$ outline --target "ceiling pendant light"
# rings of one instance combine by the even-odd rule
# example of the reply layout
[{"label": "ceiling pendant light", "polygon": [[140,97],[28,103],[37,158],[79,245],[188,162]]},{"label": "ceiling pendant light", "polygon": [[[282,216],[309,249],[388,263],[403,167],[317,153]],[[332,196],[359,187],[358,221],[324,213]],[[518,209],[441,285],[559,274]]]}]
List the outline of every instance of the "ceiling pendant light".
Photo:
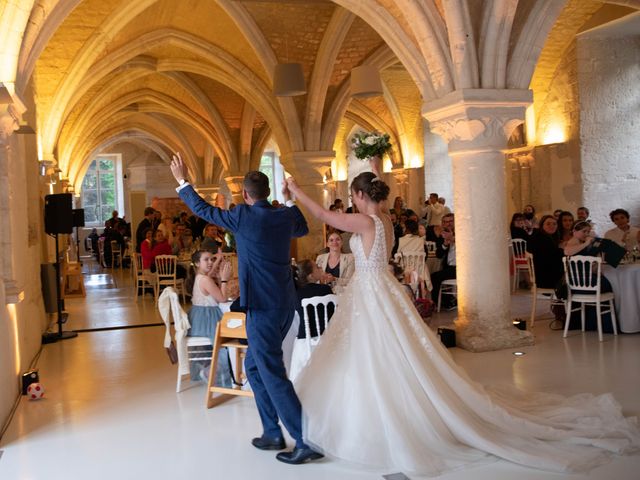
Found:
[{"label": "ceiling pendant light", "polygon": [[302,65],[299,63],[280,63],[275,66],[274,75],[273,92],[275,96],[282,97],[298,96],[306,94],[306,89],[304,75]]},{"label": "ceiling pendant light", "polygon": [[351,96],[355,98],[363,98],[382,95],[383,93],[382,84],[379,71],[375,66],[369,65],[361,65],[361,66],[353,68],[351,72]]}]

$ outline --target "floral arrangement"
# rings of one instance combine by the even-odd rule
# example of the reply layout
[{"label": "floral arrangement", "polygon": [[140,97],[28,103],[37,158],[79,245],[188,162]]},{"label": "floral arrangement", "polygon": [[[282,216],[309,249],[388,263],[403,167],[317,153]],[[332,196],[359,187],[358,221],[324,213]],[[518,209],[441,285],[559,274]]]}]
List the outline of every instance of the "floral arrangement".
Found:
[{"label": "floral arrangement", "polygon": [[358,159],[365,160],[375,156],[382,158],[384,154],[390,151],[392,147],[389,134],[383,134],[375,131],[360,134],[356,133],[353,140],[352,147],[355,155]]}]

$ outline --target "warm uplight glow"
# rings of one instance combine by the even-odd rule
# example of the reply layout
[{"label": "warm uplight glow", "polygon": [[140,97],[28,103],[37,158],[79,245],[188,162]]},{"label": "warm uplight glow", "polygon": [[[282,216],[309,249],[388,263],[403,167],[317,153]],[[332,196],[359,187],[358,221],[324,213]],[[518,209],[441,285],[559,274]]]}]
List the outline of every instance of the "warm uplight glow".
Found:
[{"label": "warm uplight glow", "polygon": [[392,171],[393,167],[393,165],[391,160],[388,156],[384,158],[383,163],[383,171],[384,173],[388,173]]},{"label": "warm uplight glow", "polygon": [[340,161],[336,158],[331,161],[331,172],[332,178],[338,181],[344,181],[348,179],[348,167],[346,161]]},{"label": "warm uplight glow", "polygon": [[50,183],[49,184],[49,192],[50,194],[54,194],[54,185]]},{"label": "warm uplight glow", "polygon": [[419,168],[423,166],[424,164],[424,158],[419,155],[415,155],[410,159],[409,163],[408,168]]},{"label": "warm uplight glow", "polygon": [[14,346],[15,360],[16,374],[21,374],[21,368],[20,361],[21,363],[20,347],[18,329],[18,323],[16,309],[16,304],[8,304],[7,308],[9,315],[10,320],[14,331]]},{"label": "warm uplight glow", "polygon": [[543,135],[542,144],[549,145],[547,144],[561,143],[566,140],[566,136],[564,128],[559,123],[549,125]]},{"label": "warm uplight glow", "polygon": [[535,144],[536,138],[536,124],[534,106],[532,103],[526,110],[525,117],[526,138],[528,146]]}]

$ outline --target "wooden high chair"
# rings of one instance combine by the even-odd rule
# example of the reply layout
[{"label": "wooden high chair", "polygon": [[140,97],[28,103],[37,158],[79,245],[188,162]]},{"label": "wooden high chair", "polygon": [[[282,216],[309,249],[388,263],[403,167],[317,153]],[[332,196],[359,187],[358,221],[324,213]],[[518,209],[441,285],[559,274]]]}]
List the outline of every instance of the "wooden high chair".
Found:
[{"label": "wooden high chair", "polygon": [[[230,388],[222,387],[214,385],[216,372],[218,364],[218,355],[221,348],[228,347],[235,349],[236,377],[240,383],[245,376],[243,370],[243,363],[248,345],[240,341],[247,340],[246,325],[246,314],[239,312],[226,312],[218,323],[214,340],[209,378],[207,388],[207,393],[206,402],[207,408],[211,408],[222,403],[236,395],[251,397],[254,396],[252,391],[242,390],[241,385],[235,385]],[[215,392],[219,394],[214,396]]]}]

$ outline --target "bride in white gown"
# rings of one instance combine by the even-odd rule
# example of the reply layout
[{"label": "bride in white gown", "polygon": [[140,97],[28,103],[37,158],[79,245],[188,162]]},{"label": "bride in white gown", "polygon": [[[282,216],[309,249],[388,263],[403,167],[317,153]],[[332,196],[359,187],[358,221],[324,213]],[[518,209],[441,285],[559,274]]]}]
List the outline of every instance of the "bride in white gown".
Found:
[{"label": "bride in white gown", "polygon": [[361,213],[345,214],[325,210],[306,195],[291,177],[287,181],[289,189],[314,216],[339,229],[353,232],[351,248],[355,258],[356,271],[340,298],[340,303],[309,362],[295,382],[295,387],[302,404],[305,441],[326,455],[371,468],[434,476],[452,470],[493,461],[498,457],[526,466],[561,472],[583,471],[605,462],[610,454],[630,452],[640,447],[640,435],[635,418],[625,418],[618,403],[609,394],[597,396],[586,394],[565,398],[558,395],[514,392],[506,393],[490,392],[472,380],[452,359],[435,334],[425,325],[399,283],[388,270],[389,253],[393,242],[392,223],[381,207],[389,192],[388,186],[372,173],[366,172],[355,178],[351,187],[353,202]]}]

